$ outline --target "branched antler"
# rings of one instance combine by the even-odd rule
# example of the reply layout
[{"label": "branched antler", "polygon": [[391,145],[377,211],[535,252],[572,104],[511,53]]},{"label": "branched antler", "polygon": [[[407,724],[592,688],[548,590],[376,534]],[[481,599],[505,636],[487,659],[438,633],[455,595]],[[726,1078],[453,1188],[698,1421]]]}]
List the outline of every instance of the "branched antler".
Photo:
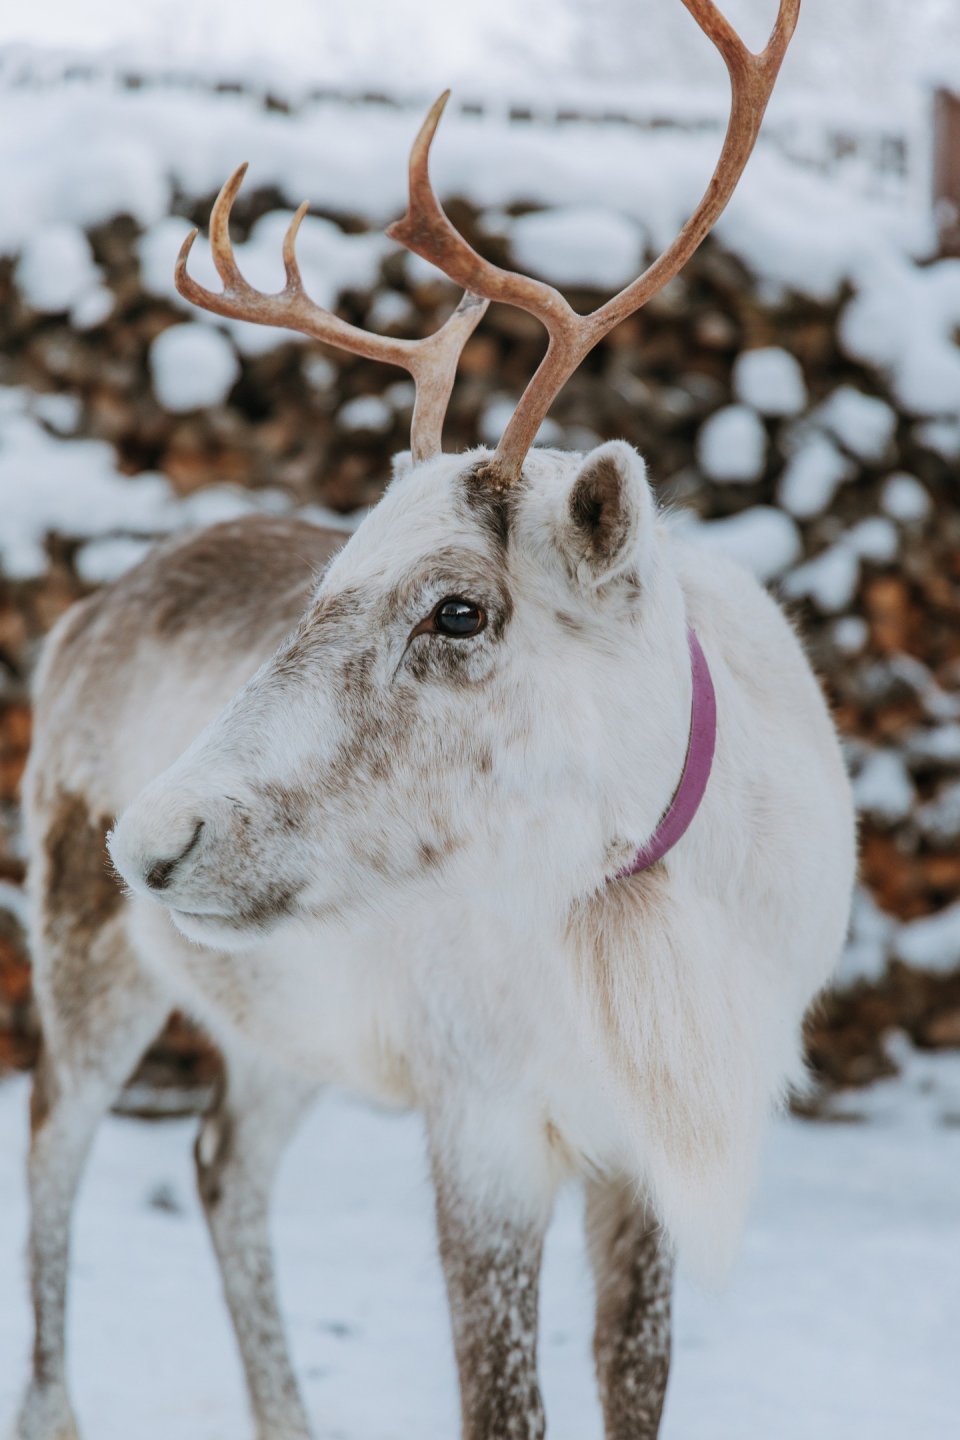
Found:
[{"label": "branched antler", "polygon": [[182,296],[217,314],[293,329],[365,357],[401,366],[410,372],[417,387],[410,446],[417,461],[440,451],[442,425],[461,351],[492,300],[512,305],[533,314],[548,330],[548,349],[502,436],[488,473],[499,486],[515,482],[553,399],[590,350],[618,323],[647,303],[683,267],[722,213],[752,152],[772,90],[798,18],[800,0],[779,0],[778,16],[765,50],[751,53],[712,0],[683,0],[684,5],[719,51],[731,78],[731,111],[720,157],[701,201],[669,247],[639,277],[591,314],[579,315],[552,285],[500,267],[482,258],[453,226],[433,191],[428,168],[430,147],[450,92],[443,94],[431,109],[413,145],[409,161],[409,208],[386,233],[439,268],[466,291],[456,310],[434,335],[415,341],[378,336],[362,330],[321,308],[305,293],[295,253],[296,236],[307,207],[302,205],[291,221],[282,247],[287,283],[280,293],[266,296],[249,285],[237,266],[229,235],[229,216],[247,167],[240,166],[223,187],[211,213],[210,234],[214,262],[225,287],[220,295],[200,287],[187,273],[187,260],[197,232],[186,238],[176,266],[176,285]]},{"label": "branched antler", "polygon": [[444,93],[431,109],[414,144],[410,157],[408,210],[386,233],[440,268],[454,281],[488,300],[514,305],[537,317],[550,336],[547,353],[525,391],[498,445],[492,469],[501,485],[514,481],[554,398],[585,356],[607,332],[640,308],[682,268],[715,223],[730,198],[753,149],[768,101],[798,17],[800,0],[780,0],[778,16],[766,48],[758,54],[751,53],[712,0],[682,0],[724,59],[731,81],[731,111],[721,154],[702,200],[672,243],[638,278],[602,306],[586,316],[579,315],[553,286],[494,265],[476,253],[450,223],[432,188],[428,168],[429,151],[449,93]]},{"label": "branched antler", "polygon": [[307,209],[306,201],[295,213],[283,241],[283,256],[286,278],[285,289],[275,294],[260,293],[245,280],[237,264],[229,232],[230,213],[248,167],[243,163],[227,180],[214,204],[210,221],[210,242],[214,263],[224,287],[220,294],[201,287],[188,273],[187,260],[199,231],[193,230],[183,243],[175,268],[175,283],[180,294],[197,305],[221,316],[291,329],[372,360],[379,360],[405,368],[414,379],[416,395],[411,430],[411,448],[416,461],[440,453],[443,421],[462,349],[484,314],[489,302],[467,293],[441,328],[430,336],[416,340],[381,336],[362,330],[319,306],[305,292],[295,250],[297,234]]}]

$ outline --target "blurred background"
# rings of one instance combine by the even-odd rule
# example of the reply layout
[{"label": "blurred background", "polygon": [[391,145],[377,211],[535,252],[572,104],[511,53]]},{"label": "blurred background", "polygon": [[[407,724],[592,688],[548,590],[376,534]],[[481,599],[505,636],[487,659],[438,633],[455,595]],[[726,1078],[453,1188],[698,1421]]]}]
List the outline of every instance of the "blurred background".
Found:
[{"label": "blurred background", "polygon": [[[678,0],[487,0],[481,8],[359,0],[346,7],[280,0],[254,10],[221,0],[37,1],[0,17],[0,1071],[29,1070],[38,1044],[26,943],[18,789],[30,741],[29,678],[44,634],[67,605],[135,562],[158,535],[238,513],[300,509],[353,526],[382,491],[392,453],[407,446],[413,389],[404,376],[277,331],[235,325],[189,310],[172,288],[173,260],[189,226],[205,224],[219,184],[241,159],[251,167],[233,218],[241,267],[261,289],[281,285],[280,242],[291,208],[310,199],[299,250],[311,294],[357,324],[402,336],[433,331],[456,300],[444,277],[385,241],[382,227],[403,210],[406,153],[426,105],[449,84],[455,91],[434,149],[433,176],[453,220],[485,255],[556,283],[578,309],[594,308],[675,235],[713,169],[726,117],[725,70]],[[876,1182],[854,1195],[831,1257],[836,1294],[860,1288],[859,1380],[816,1366],[793,1380],[820,1395],[819,1429],[804,1409],[797,1435],[946,1436],[957,1412],[936,1359],[949,1329],[947,1290],[919,1290],[901,1318],[919,1351],[908,1363],[891,1330],[871,1336],[869,1315],[891,1304],[843,1269],[844,1245],[906,1166],[920,1188],[904,1200],[917,1225],[876,1240],[907,1247],[909,1274],[943,1268],[944,1225],[957,1220],[960,1113],[960,74],[960,10],[954,0],[808,0],[754,157],[727,213],[680,279],[608,338],[559,397],[542,439],[579,449],[622,435],[643,452],[662,498],[703,541],[742,558],[795,614],[842,727],[861,816],[862,865],[850,939],[835,985],[808,1023],[813,1089],[799,1101],[755,1238],[770,1265],[778,1225],[813,1173],[836,1198],[853,1171]],[[542,352],[543,336],[529,316],[494,306],[465,351],[447,423],[447,448],[495,441]],[[218,1062],[191,1025],[177,1018],[132,1082],[122,1105],[135,1113],[187,1113],[202,1104]],[[713,1398],[713,1436],[793,1435],[778,1405],[784,1373],[774,1367],[769,1413],[756,1409],[756,1429],[726,1428]],[[20,1116],[0,1106],[0,1167],[18,1216]],[[774,0],[731,0],[723,8],[757,49],[775,14]],[[335,1331],[298,1332],[300,1347],[320,1346],[313,1384],[344,1371]],[[21,1353],[23,1320],[0,1318],[0,1405],[14,1394],[3,1339]],[[192,1204],[161,1178],[148,1195],[155,1214]],[[355,1433],[399,1436],[374,1405]],[[685,1344],[695,1350],[709,1321],[693,1302]],[[214,276],[201,240],[192,268],[208,284]],[[679,1392],[669,1435],[688,1436]],[[828,1293],[809,1297],[810,1323],[832,1304]],[[721,1392],[727,1350],[707,1365]]]}]

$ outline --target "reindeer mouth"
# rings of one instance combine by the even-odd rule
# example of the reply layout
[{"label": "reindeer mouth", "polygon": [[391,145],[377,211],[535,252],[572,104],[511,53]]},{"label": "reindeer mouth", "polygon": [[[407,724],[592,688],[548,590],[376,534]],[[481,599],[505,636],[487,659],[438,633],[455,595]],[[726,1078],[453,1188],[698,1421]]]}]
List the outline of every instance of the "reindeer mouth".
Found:
[{"label": "reindeer mouth", "polygon": [[216,910],[192,911],[169,905],[166,907],[174,923],[185,937],[206,948],[235,948],[263,937],[283,922],[296,917],[301,911],[297,903],[300,887],[278,887],[271,887],[257,895],[249,897],[243,906],[235,910]]}]

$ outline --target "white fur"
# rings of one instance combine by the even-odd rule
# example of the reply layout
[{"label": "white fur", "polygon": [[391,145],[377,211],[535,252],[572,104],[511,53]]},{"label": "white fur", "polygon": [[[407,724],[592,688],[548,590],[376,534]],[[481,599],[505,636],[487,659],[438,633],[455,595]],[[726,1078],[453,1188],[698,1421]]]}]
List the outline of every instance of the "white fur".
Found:
[{"label": "white fur", "polygon": [[[726,1263],[741,1224],[766,1117],[801,1071],[800,1028],[805,1008],[831,971],[845,932],[855,859],[852,806],[835,733],[802,649],[779,609],[743,570],[680,541],[656,515],[640,460],[622,445],[603,448],[622,471],[628,542],[603,573],[583,574],[565,506],[583,459],[542,451],[529,456],[502,572],[515,608],[502,640],[420,637],[411,644],[467,646],[470,684],[410,675],[409,631],[444,593],[464,593],[491,568],[491,539],[461,501],[458,477],[480,456],[443,457],[398,473],[384,499],[337,556],[317,589],[317,605],[349,590],[356,613],[317,637],[317,656],[291,683],[269,660],[231,701],[231,693],[263,656],[219,657],[187,694],[168,660],[165,678],[146,644],[109,746],[62,756],[66,771],[121,815],[111,855],[134,892],[126,921],[140,959],[232,1045],[238,1036],[318,1081],[333,1081],[385,1102],[420,1105],[480,1196],[506,1189],[536,1212],[566,1174],[627,1171],[652,1198],[661,1220],[693,1264],[715,1271]],[[404,752],[385,784],[364,777],[323,803],[304,834],[286,835],[267,826],[255,795],[258,781],[297,785],[343,754],[354,723],[338,678],[351,654],[373,646],[376,694],[406,696],[412,716]],[[677,783],[687,743],[691,691],[685,627],[694,624],[713,673],[720,722],[714,772],[696,821],[662,866],[626,882],[610,878],[652,832]],[[222,923],[243,890],[268,881],[301,885],[298,915],[268,931],[237,934]],[[143,882],[147,861],[180,851],[201,816],[204,840],[159,896]],[[404,613],[383,617],[384,598],[420,571],[426,577]],[[255,864],[237,850],[230,796],[258,837]],[[463,555],[465,580],[431,582],[431,556]],[[494,755],[489,777],[457,759],[457,737]],[[418,869],[412,862],[422,841],[440,846],[455,837],[441,866]]]}]

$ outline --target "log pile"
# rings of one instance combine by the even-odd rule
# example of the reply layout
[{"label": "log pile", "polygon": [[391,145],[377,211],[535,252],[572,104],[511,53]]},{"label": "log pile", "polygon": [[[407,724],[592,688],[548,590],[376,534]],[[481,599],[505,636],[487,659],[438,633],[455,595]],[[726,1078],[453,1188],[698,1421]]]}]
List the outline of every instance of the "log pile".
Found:
[{"label": "log pile", "polygon": [[[852,766],[862,775],[862,879],[882,914],[873,927],[875,961],[822,1003],[810,1021],[810,1054],[816,1070],[832,1084],[860,1084],[890,1068],[883,1035],[899,1027],[924,1047],[960,1046],[960,955],[925,966],[897,953],[897,924],[944,911],[960,898],[960,421],[938,425],[898,412],[883,376],[846,357],[837,334],[845,294],[826,304],[795,295],[764,296],[744,267],[711,240],[667,292],[611,335],[562,393],[552,416],[554,442],[584,448],[600,439],[622,435],[642,450],[664,498],[710,522],[779,503],[784,475],[839,389],[876,398],[890,412],[887,433],[866,447],[840,425],[831,439],[847,470],[826,507],[793,514],[800,548],[782,582],[848,740]],[[0,385],[70,397],[76,408],[69,433],[109,441],[125,474],[160,470],[181,496],[224,480],[245,489],[279,488],[292,499],[346,513],[376,501],[388,474],[390,454],[407,443],[412,389],[401,375],[298,341],[243,359],[238,381],[221,404],[194,412],[169,413],[154,394],[148,357],[156,336],[185,317],[172,303],[146,294],[140,282],[134,222],[120,217],[88,237],[114,301],[103,322],[78,330],[65,315],[37,314],[19,296],[13,261],[0,262]],[[0,576],[0,1066],[29,1066],[37,1042],[18,892],[24,880],[17,795],[31,735],[28,686],[39,643],[57,615],[88,588],[77,572],[77,537],[49,535],[47,574],[27,581]],[[527,316],[495,306],[465,351],[446,432],[449,449],[495,439],[497,404],[517,395],[542,354],[543,334]],[[764,346],[786,350],[799,364],[806,393],[802,414],[758,414],[761,455],[752,472],[732,479],[703,473],[706,422],[742,399],[737,357]],[[448,286],[430,281],[398,255],[385,260],[375,289],[341,295],[340,314],[370,328],[420,335],[436,327],[452,303]],[[151,1056],[149,1074],[194,1083],[209,1075],[210,1061],[194,1033],[180,1024]],[[854,532],[864,538],[845,588],[796,580],[803,567]],[[449,205],[453,220],[496,261],[510,263],[507,244],[466,201]],[[277,195],[261,191],[239,202],[238,233],[277,203]],[[911,476],[906,505],[891,501],[891,476]],[[586,291],[567,291],[574,306],[591,309],[602,297]],[[348,231],[366,228],[362,217],[335,217]],[[208,214],[210,196],[194,207],[197,224]],[[886,514],[883,531],[856,529]]]}]

